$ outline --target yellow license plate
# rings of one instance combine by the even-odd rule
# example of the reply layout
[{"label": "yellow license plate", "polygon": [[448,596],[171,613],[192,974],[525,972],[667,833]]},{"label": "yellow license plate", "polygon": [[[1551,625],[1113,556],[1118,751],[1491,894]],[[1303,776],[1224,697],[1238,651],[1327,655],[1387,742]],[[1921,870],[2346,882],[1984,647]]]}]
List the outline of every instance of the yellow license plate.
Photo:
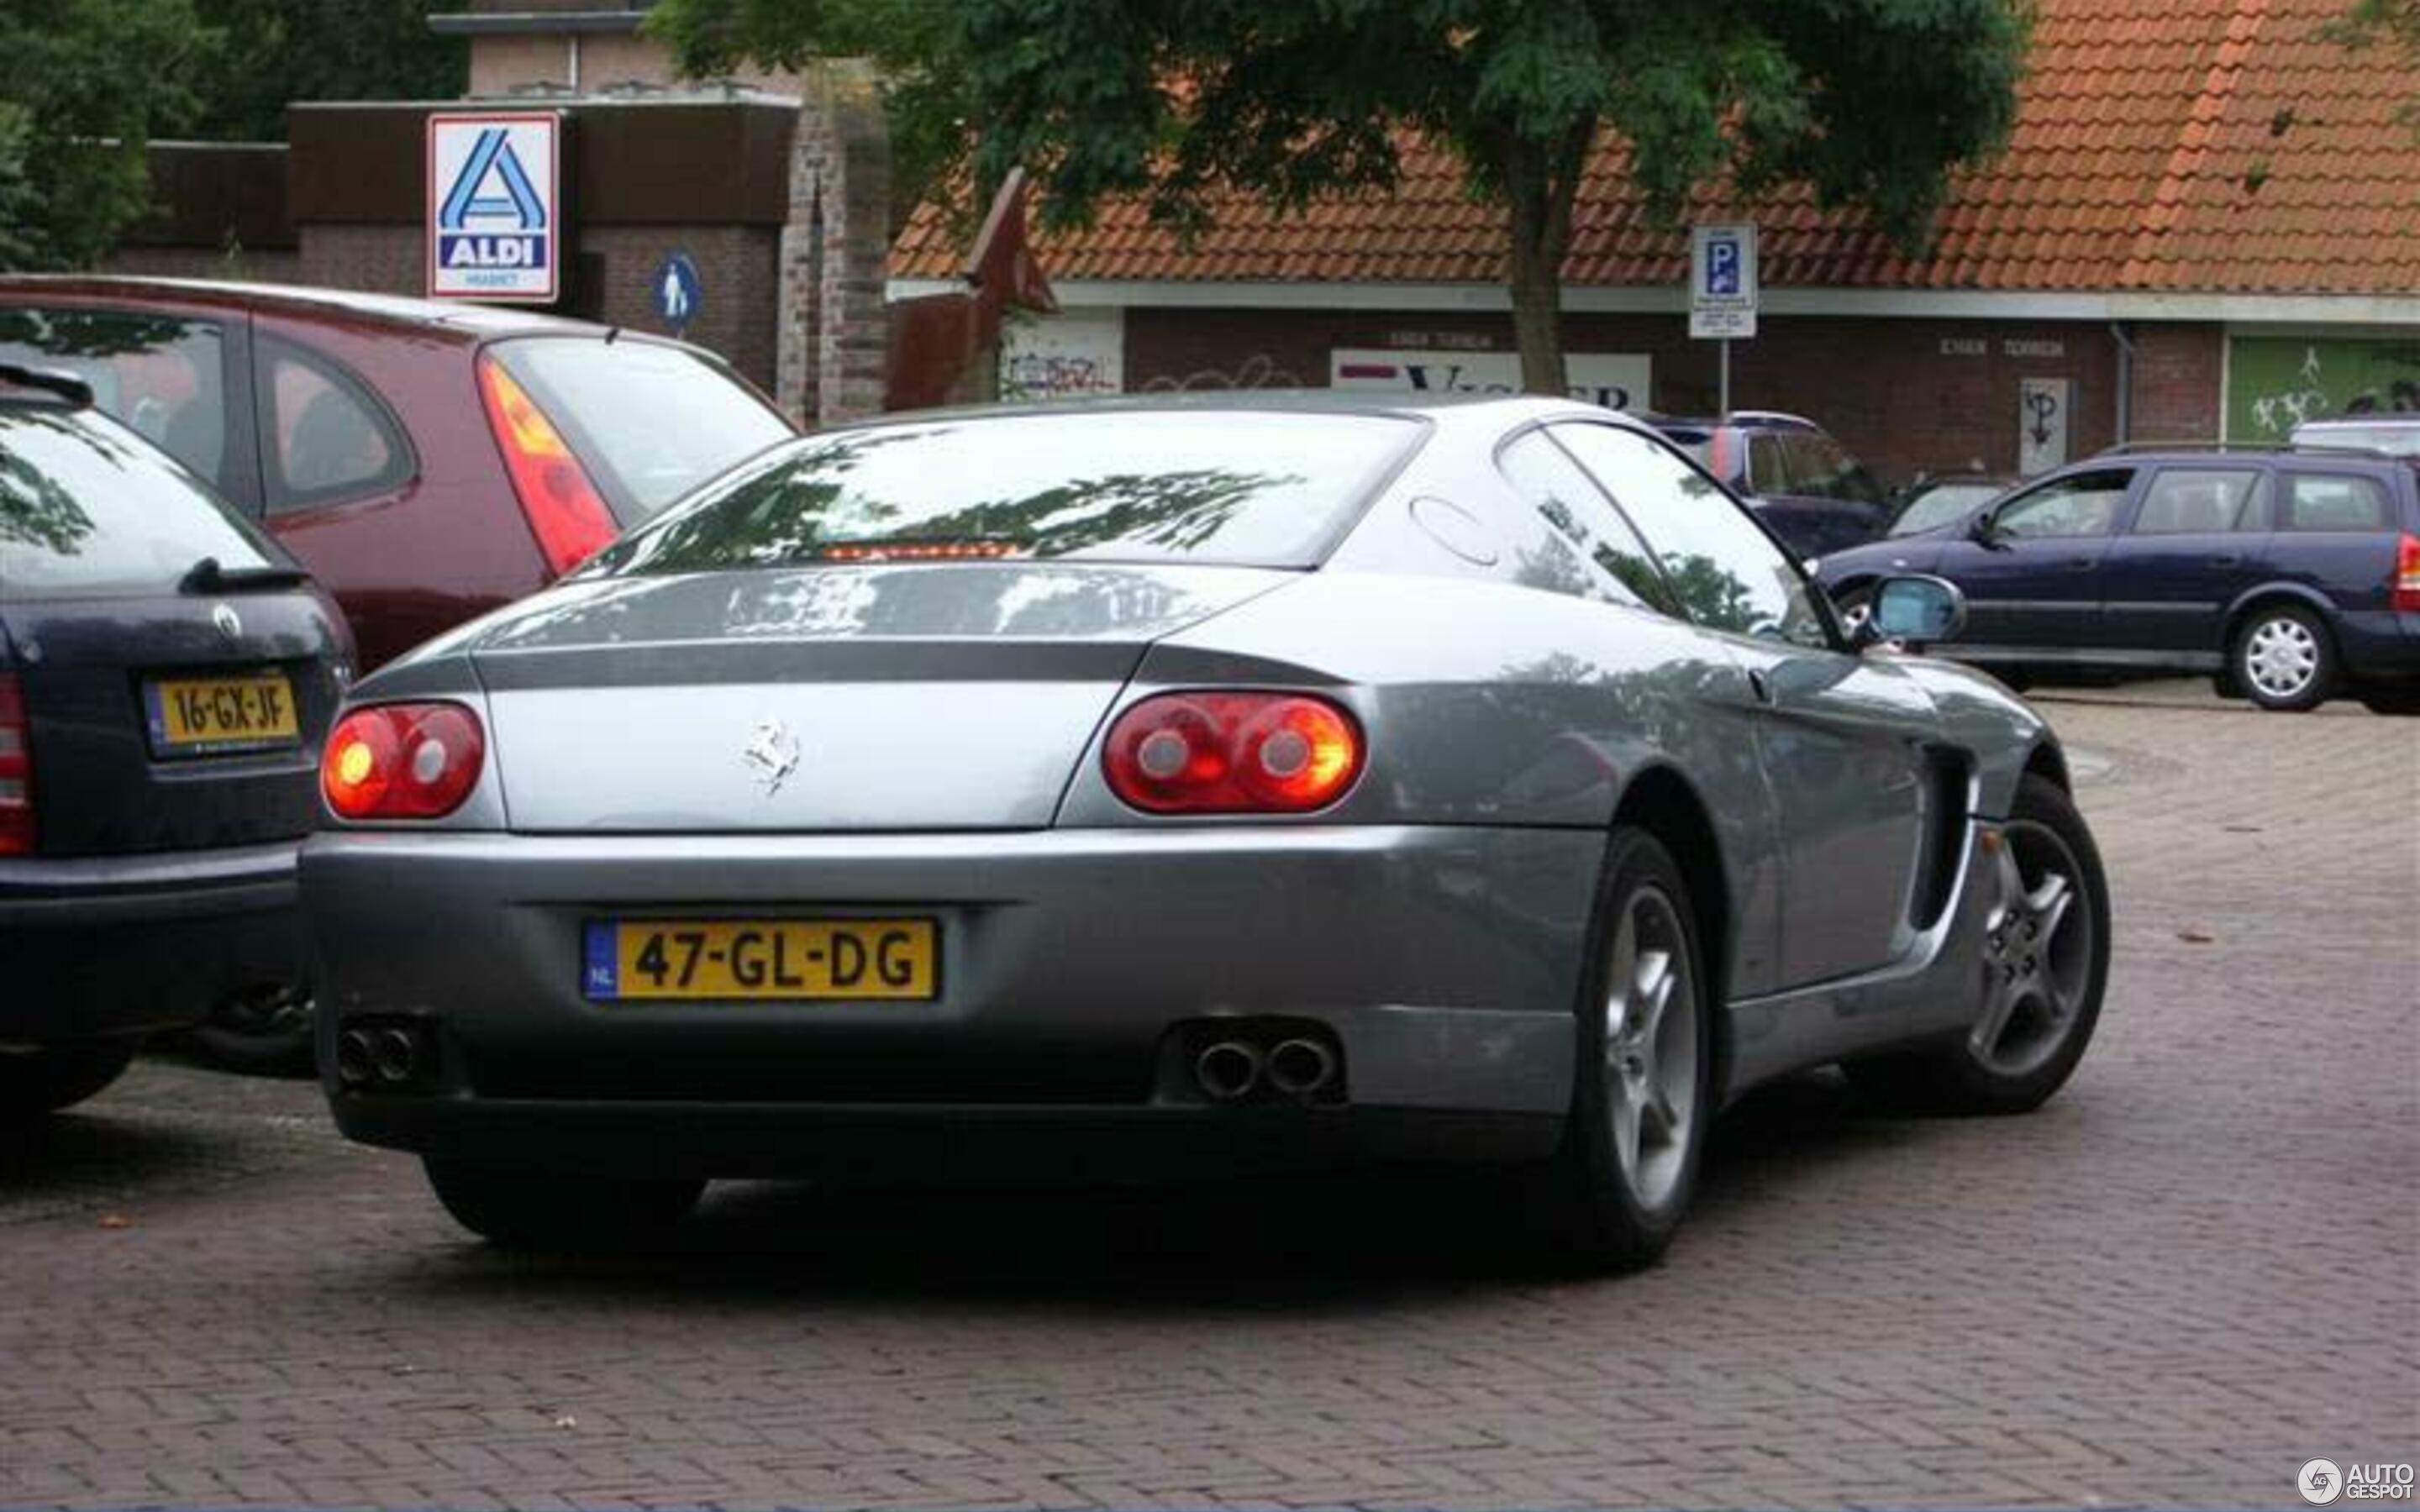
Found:
[{"label": "yellow license plate", "polygon": [[149,680],[142,688],[152,749],[161,754],[198,754],[296,745],[301,732],[291,683],[282,671],[212,677]]},{"label": "yellow license plate", "polygon": [[669,999],[773,1000],[926,1000],[938,995],[939,925],[933,918],[590,920],[584,927],[583,994],[591,1000]]}]

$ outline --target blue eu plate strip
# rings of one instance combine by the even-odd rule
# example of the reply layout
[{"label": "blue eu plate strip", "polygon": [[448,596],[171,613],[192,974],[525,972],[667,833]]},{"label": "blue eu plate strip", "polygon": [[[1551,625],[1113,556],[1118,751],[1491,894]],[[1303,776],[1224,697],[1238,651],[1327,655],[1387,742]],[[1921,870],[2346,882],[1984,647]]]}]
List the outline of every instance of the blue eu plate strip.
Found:
[{"label": "blue eu plate strip", "polygon": [[615,927],[611,922],[588,921],[584,926],[583,995],[592,999],[618,997],[618,957]]}]

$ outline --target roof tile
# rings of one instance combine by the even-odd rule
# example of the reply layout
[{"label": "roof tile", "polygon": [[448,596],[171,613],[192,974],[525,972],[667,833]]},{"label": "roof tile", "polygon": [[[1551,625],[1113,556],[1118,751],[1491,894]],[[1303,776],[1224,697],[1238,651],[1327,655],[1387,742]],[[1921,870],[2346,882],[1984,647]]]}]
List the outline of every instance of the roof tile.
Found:
[{"label": "roof tile", "polygon": [[[2385,47],[2350,53],[2320,35],[2344,0],[2041,0],[2031,68],[2009,148],[1993,162],[1954,176],[1929,255],[1908,258],[1850,215],[1820,213],[1802,189],[1745,208],[1701,193],[1684,219],[1745,211],[1763,225],[1766,284],[1930,288],[2407,292],[2420,286],[2420,237],[2410,235],[2420,202],[2420,145],[2396,113],[2417,91],[2409,65]],[[1188,248],[1130,201],[1104,204],[1093,229],[1038,237],[1044,265],[1063,280],[1501,282],[1505,261],[1496,211],[1468,199],[1454,160],[1433,145],[1406,140],[1398,192],[1326,200],[1294,217],[1240,193],[1215,201],[1212,226]],[[1686,236],[1653,224],[1626,176],[1627,146],[1608,141],[1585,180],[1564,275],[1572,285],[1672,285],[1685,277]],[[893,248],[892,271],[906,277],[949,277],[962,255],[947,216],[923,206]]]}]

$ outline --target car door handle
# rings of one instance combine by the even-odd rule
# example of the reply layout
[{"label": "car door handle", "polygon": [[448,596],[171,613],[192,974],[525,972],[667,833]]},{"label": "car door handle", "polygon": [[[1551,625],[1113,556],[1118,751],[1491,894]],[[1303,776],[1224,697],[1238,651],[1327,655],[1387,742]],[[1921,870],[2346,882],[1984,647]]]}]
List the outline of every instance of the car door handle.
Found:
[{"label": "car door handle", "polygon": [[2089,571],[2096,565],[2096,559],[2089,557],[2075,557],[2068,559],[2065,564],[2068,569],[2073,571]]},{"label": "car door handle", "polygon": [[2210,557],[2208,564],[2216,567],[2233,567],[2242,564],[2242,557],[2235,554],[2222,554]]}]

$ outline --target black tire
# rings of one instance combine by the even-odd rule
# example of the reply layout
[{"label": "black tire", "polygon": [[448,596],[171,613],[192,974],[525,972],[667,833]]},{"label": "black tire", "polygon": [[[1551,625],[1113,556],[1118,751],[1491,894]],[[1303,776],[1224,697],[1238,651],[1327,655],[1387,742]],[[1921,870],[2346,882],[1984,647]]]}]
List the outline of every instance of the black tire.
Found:
[{"label": "black tire", "polygon": [[[1663,845],[1644,831],[1619,825],[1609,839],[1575,1018],[1576,1054],[1574,1092],[1563,1142],[1550,1167],[1548,1185],[1558,1257],[1590,1272],[1625,1272],[1644,1268],[1661,1257],[1691,1205],[1712,1116],[1714,998],[1685,878]],[[1660,1033],[1634,1041],[1652,1057],[1651,1075],[1687,1088],[1689,1102],[1677,1132],[1652,1114],[1637,1114],[1626,1169],[1620,1133],[1623,1106],[1637,1100],[1612,1091],[1618,1078],[1632,1086],[1609,1051],[1610,1001],[1624,919],[1630,919],[1637,950],[1660,952],[1681,972],[1653,1020]],[[1685,1035],[1670,1012],[1676,1005],[1689,1011]],[[1645,1146],[1651,1131],[1659,1138],[1653,1152]]]},{"label": "black tire", "polygon": [[[2226,673],[2257,707],[2278,712],[2303,712],[2319,706],[2335,691],[2339,676],[2338,658],[2328,628],[2316,613],[2298,605],[2276,603],[2255,608],[2239,625],[2228,646]],[[2296,651],[2306,669],[2298,682],[2287,680]]]},{"label": "black tire", "polygon": [[[2040,1045],[2038,1056],[1995,1063],[1964,1030],[1948,1042],[1853,1061],[1842,1068],[1860,1091],[1895,1110],[1960,1115],[2003,1115],[2032,1111],[2055,1094],[2072,1074],[2095,1030],[2107,982],[2111,928],[2105,872],[2088,827],[2065,791],[2043,778],[2023,778],[2002,843],[2022,869],[2027,856],[2018,846],[2036,838],[2026,831],[2047,831],[2072,861],[2072,883],[2086,933],[2073,954],[2080,980],[2069,1007],[2055,1026],[2058,1039]],[[2055,929],[2040,952],[2047,963],[2067,937]],[[2029,889],[2040,881],[2040,873],[2022,876]],[[1988,958],[1978,964],[1986,974],[1997,969]]]},{"label": "black tire", "polygon": [[138,1038],[54,1044],[24,1052],[0,1053],[0,1121],[29,1120],[87,1100],[114,1083],[129,1067],[141,1044]]},{"label": "black tire", "polygon": [[298,1078],[312,1074],[314,1068],[312,999],[289,988],[277,988],[239,995],[216,1006],[209,1019],[189,1030],[186,1038],[202,1059],[216,1068],[249,1075]]},{"label": "black tire", "polygon": [[457,1222],[499,1248],[536,1251],[626,1250],[667,1237],[696,1206],[706,1182],[691,1180],[622,1180],[560,1172],[534,1167],[427,1157],[424,1161],[425,1174],[441,1203]]}]

